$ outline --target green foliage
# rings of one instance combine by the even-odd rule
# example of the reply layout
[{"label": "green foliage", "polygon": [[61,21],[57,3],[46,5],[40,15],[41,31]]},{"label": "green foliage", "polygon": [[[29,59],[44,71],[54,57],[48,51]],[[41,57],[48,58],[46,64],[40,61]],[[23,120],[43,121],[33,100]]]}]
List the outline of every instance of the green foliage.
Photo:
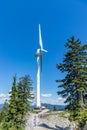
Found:
[{"label": "green foliage", "polygon": [[8,104],[7,100],[6,100],[3,107],[1,112],[0,113],[0,121],[1,123],[3,119],[4,121],[4,117],[7,115],[8,109]]},{"label": "green foliage", "polygon": [[[62,111],[57,114],[61,115],[59,116],[62,117],[66,118],[67,111]],[[68,116],[67,115],[67,117],[68,117]]]},{"label": "green foliage", "polygon": [[4,107],[3,108],[1,113],[0,114],[1,126],[2,130],[24,130],[25,122],[25,117],[24,119],[25,114],[29,111],[31,101],[30,103],[30,100],[34,98],[32,98],[32,93],[31,93],[33,89],[32,88],[32,82],[29,76],[27,75],[23,76],[25,77],[20,78],[18,84],[16,82],[16,76],[13,77],[13,81],[12,90],[10,92],[10,97],[9,104],[5,103]]},{"label": "green foliage", "polygon": [[[64,57],[63,62],[64,63],[58,64],[57,63],[57,67],[61,72],[65,72],[65,74],[66,74],[64,79],[58,80],[57,81],[57,82],[61,82],[61,83],[58,87],[63,89],[60,91],[58,91],[58,95],[59,93],[62,97],[66,98],[65,104],[66,102],[67,104],[67,109],[71,112],[70,117],[72,120],[77,119],[78,119],[81,124],[82,119],[81,121],[79,118],[79,115],[83,115],[81,114],[81,110],[83,114],[84,112],[83,113],[84,109],[84,100],[83,96],[86,91],[87,93],[87,45],[81,45],[81,41],[79,39],[75,40],[74,37],[70,37],[72,38],[68,39],[67,43],[65,44],[65,47],[69,48],[68,49],[68,50]],[[83,120],[83,117],[82,118]],[[87,121],[87,118],[86,119]]]},{"label": "green foliage", "polygon": [[53,111],[57,111],[58,110],[56,105],[54,105],[53,110]]},{"label": "green foliage", "polygon": [[25,75],[25,77],[20,78],[20,81],[19,81],[17,89],[18,89],[18,96],[19,98],[17,99],[20,99],[20,104],[18,105],[23,107],[19,107],[20,109],[21,112],[21,108],[22,109],[25,109],[23,110],[22,111],[26,112],[24,114],[28,111],[30,110],[31,99],[32,100],[33,99],[32,92],[33,88],[32,87],[32,82],[29,76],[30,75]]},{"label": "green foliage", "polygon": [[77,111],[71,111],[70,114],[70,118],[69,116],[70,121],[71,121],[75,120],[79,122],[81,126],[83,126],[87,120],[87,108],[85,108],[81,110],[77,109]]}]

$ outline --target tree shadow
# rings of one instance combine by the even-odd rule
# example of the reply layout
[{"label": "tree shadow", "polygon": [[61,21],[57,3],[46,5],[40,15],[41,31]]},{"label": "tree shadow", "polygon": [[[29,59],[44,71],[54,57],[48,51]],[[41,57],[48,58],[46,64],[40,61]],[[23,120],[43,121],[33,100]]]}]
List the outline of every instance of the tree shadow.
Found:
[{"label": "tree shadow", "polygon": [[44,123],[42,124],[41,124],[38,126],[44,127],[50,129],[55,130],[55,128],[51,127]]},{"label": "tree shadow", "polygon": [[58,127],[57,125],[55,130],[70,130],[70,127],[63,128],[59,126]]},{"label": "tree shadow", "polygon": [[44,124],[40,124],[39,126],[52,130],[70,130],[70,128],[68,127],[64,128],[59,126],[55,126],[55,128],[53,127],[48,126],[47,124],[43,123]]}]

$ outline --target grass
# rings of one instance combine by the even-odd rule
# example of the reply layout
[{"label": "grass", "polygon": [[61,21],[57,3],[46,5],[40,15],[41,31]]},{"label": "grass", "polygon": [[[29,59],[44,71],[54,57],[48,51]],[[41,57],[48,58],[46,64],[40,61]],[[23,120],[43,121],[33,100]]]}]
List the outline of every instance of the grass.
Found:
[{"label": "grass", "polygon": [[40,110],[32,110],[31,113],[39,114],[38,113],[42,111]]},{"label": "grass", "polygon": [[52,115],[58,115],[65,118],[65,115],[68,113],[65,111],[50,111],[46,113],[41,117],[44,118],[45,118]]}]

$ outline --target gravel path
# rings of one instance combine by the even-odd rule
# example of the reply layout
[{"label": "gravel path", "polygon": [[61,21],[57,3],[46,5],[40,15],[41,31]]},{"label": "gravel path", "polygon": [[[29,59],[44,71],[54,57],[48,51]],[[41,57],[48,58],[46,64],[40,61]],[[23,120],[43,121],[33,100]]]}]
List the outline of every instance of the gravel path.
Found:
[{"label": "gravel path", "polygon": [[32,130],[51,130],[48,128],[46,128],[38,126],[38,127],[33,128]]},{"label": "gravel path", "polygon": [[37,127],[30,127],[26,130],[49,130],[51,129],[39,126],[35,126]]},{"label": "gravel path", "polygon": [[[38,117],[41,115],[37,114],[30,114],[27,118],[26,129],[24,130],[72,130],[70,129],[69,128],[70,123],[68,119],[60,116],[59,114],[55,115],[50,115],[46,117],[42,118]],[[44,113],[43,111],[42,113]]]}]

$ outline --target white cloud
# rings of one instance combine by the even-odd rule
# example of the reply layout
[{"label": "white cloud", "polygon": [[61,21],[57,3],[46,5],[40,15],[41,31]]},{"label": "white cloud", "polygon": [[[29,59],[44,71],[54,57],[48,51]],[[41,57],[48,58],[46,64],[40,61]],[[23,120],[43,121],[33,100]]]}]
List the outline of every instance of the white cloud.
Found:
[{"label": "white cloud", "polygon": [[0,96],[0,104],[4,104],[5,100],[9,100],[9,94],[5,94],[1,93]]},{"label": "white cloud", "polygon": [[43,97],[42,102],[42,103],[46,103],[54,105],[65,105],[64,101],[67,99],[60,97],[57,98],[48,98],[44,99]]},{"label": "white cloud", "polygon": [[41,94],[42,97],[44,97],[48,98],[52,96],[52,94]]}]

